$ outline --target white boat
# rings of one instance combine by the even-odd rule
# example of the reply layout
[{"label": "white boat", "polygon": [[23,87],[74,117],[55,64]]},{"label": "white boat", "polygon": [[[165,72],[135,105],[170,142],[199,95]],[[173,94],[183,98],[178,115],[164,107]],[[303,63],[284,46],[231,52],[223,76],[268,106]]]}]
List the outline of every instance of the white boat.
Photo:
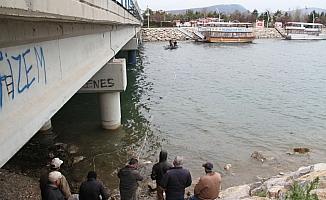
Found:
[{"label": "white boat", "polygon": [[323,24],[315,23],[311,23],[293,22],[289,22],[285,24],[285,33],[286,31],[285,39],[290,40],[322,40],[326,39],[326,34],[322,34]]},{"label": "white boat", "polygon": [[252,25],[251,23],[250,23],[228,22],[210,22],[202,24],[203,25],[198,28],[198,33],[199,33],[203,36],[200,41],[215,43],[251,43],[255,38],[255,36],[253,32]]}]

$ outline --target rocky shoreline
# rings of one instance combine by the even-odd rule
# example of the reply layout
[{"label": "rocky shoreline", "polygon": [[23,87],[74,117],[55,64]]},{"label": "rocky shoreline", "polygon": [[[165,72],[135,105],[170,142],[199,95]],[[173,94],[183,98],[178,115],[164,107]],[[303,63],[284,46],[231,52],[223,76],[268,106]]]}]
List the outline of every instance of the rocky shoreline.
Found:
[{"label": "rocky shoreline", "polygon": [[[287,193],[296,181],[301,187],[304,187],[311,183],[314,179],[319,178],[318,187],[310,192],[317,194],[319,200],[326,200],[326,163],[319,163],[317,164],[308,166],[300,167],[297,171],[285,173],[280,172],[280,174],[269,178],[262,178],[254,183],[232,187],[222,190],[220,197],[221,200],[266,200],[277,199],[284,200]],[[38,185],[38,179],[29,177],[25,174],[19,174],[7,171],[9,170],[0,169],[0,188],[1,200],[21,199],[34,200],[40,200],[40,193]],[[140,190],[140,199],[151,200],[155,200],[156,198],[155,192],[147,190],[148,185],[142,182]],[[192,185],[192,186],[186,189],[186,193],[189,195],[192,193],[196,180]],[[114,190],[112,199],[118,199],[117,190]]]},{"label": "rocky shoreline", "polygon": [[[167,41],[172,40],[184,41],[185,40],[191,40],[192,38],[188,35],[187,35],[181,30],[184,30],[190,33],[194,31],[196,29],[194,28],[177,28],[173,27],[175,28],[142,28],[141,32],[142,34],[142,40],[145,42]],[[282,35],[274,28],[254,28],[253,31],[256,37],[256,39],[278,39],[282,38]],[[283,35],[285,33],[284,29],[280,29]],[[324,30],[324,33],[326,33],[326,30]]]},{"label": "rocky shoreline", "polygon": [[[166,41],[173,40],[183,41],[186,40],[191,40],[192,38],[188,35],[183,32],[186,31],[190,33],[194,32],[195,28],[175,28],[170,27],[172,28],[142,28],[141,33],[142,31],[142,40],[145,42]],[[263,28],[265,29],[258,28],[254,28],[254,30],[253,30],[255,34],[257,39],[267,39],[280,38],[282,37],[280,33],[279,34],[275,28]],[[284,29],[280,31],[284,32]]]}]

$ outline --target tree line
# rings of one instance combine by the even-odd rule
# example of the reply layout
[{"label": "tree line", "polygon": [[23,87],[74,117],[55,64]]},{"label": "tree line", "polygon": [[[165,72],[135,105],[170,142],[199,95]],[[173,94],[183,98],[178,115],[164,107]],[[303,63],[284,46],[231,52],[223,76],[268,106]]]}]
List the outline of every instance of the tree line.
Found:
[{"label": "tree line", "polygon": [[[198,11],[188,10],[183,14],[172,14],[165,11],[153,11],[149,8],[143,15],[146,22],[148,15],[147,17],[149,11],[150,25],[153,26],[171,26],[173,21],[178,20],[184,22],[201,18],[208,18],[206,17],[215,18],[220,18],[226,22],[231,21],[248,22],[253,23],[257,20],[265,20],[265,27],[269,22],[269,26],[273,26],[274,22],[282,22],[283,24],[290,21],[305,22],[313,23],[311,22],[320,23],[326,25],[326,13],[324,12],[318,13],[314,11],[308,14],[302,13],[302,10],[297,10],[290,12],[286,12],[279,10],[273,13],[268,11],[261,12],[259,13],[256,9],[251,12],[250,11],[244,12],[235,11],[235,12],[228,14],[215,12],[209,12],[205,11],[205,9],[201,12]],[[148,26],[145,22],[144,25]]]}]

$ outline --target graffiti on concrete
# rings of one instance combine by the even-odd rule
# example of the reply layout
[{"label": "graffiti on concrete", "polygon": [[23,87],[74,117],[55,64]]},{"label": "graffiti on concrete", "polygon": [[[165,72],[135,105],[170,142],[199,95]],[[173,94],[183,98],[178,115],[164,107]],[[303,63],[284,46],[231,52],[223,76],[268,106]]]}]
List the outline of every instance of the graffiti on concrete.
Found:
[{"label": "graffiti on concrete", "polygon": [[114,86],[115,85],[114,83],[114,79],[110,78],[106,78],[108,79],[102,79],[92,80],[92,79],[87,82],[82,88],[87,89],[97,89],[102,88],[100,89],[106,88],[110,88]]},{"label": "graffiti on concrete", "polygon": [[25,49],[17,53],[13,53],[0,50],[0,110],[4,105],[4,99],[13,100],[19,95],[26,92],[34,86],[32,85],[41,84],[47,84],[46,60],[44,54],[42,47],[36,47]]}]

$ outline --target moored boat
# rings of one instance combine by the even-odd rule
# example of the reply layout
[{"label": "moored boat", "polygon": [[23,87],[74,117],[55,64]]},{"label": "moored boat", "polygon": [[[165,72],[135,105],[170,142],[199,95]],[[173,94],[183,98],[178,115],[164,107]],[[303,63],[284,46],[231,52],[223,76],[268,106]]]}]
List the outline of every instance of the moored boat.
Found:
[{"label": "moored boat", "polygon": [[311,23],[293,22],[289,22],[285,24],[285,30],[286,32],[285,39],[290,40],[325,40],[326,38],[326,34],[322,34],[323,24],[315,23]]},{"label": "moored boat", "polygon": [[251,23],[250,23],[228,22],[210,22],[204,24],[198,28],[198,32],[203,36],[200,40],[201,41],[215,43],[252,43],[255,38],[255,36],[253,32],[252,25]]}]

